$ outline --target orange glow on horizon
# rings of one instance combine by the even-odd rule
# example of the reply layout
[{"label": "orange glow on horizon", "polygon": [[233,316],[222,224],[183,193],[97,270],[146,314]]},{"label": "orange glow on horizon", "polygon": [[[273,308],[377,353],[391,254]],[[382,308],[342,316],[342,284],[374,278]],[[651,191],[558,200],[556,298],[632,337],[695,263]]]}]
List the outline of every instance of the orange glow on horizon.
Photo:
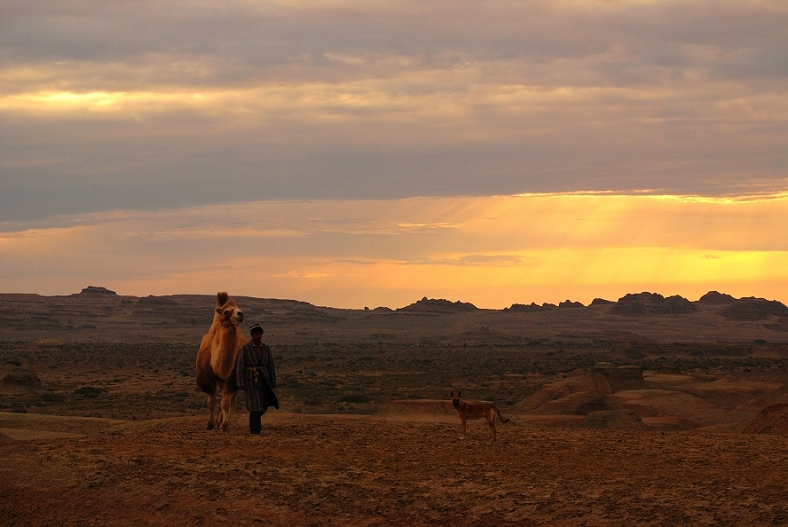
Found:
[{"label": "orange glow on horizon", "polygon": [[783,234],[788,211],[788,194],[723,198],[577,193],[455,198],[418,198],[393,200],[263,202],[210,206],[159,212],[118,211],[70,219],[71,227],[23,229],[0,234],[2,292],[73,293],[88,285],[103,285],[124,294],[143,296],[150,294],[207,293],[226,288],[237,295],[296,299],[334,307],[402,307],[424,296],[471,302],[482,308],[504,308],[514,303],[578,301],[588,304],[595,296],[615,300],[627,293],[647,291],[696,299],[711,289],[738,296],[756,296],[788,301],[788,241]]}]

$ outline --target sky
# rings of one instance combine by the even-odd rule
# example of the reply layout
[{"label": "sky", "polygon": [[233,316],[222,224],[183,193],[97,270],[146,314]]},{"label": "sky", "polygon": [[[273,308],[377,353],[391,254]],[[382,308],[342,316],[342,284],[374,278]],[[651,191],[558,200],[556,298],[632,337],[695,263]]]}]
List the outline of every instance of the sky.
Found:
[{"label": "sky", "polygon": [[402,307],[424,296],[460,300],[493,309],[520,303],[617,298],[629,292],[649,291],[695,299],[709,290],[788,301],[788,3],[776,0],[435,1],[67,0],[0,0],[0,292],[69,294],[94,284],[132,295],[229,292],[238,295],[295,299],[336,307]]}]

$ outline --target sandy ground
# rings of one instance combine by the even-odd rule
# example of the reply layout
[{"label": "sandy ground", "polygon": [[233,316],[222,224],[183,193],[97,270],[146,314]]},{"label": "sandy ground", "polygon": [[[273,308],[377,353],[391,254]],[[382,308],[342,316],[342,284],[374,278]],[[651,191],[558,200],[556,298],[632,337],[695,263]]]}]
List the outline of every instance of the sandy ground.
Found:
[{"label": "sandy ground", "polygon": [[452,525],[457,526],[556,525],[788,525],[788,436],[765,435],[546,429],[517,420],[499,427],[499,442],[491,444],[485,423],[471,423],[467,440],[459,440],[459,422],[370,417],[320,416],[273,412],[266,417],[262,436],[244,434],[245,414],[236,415],[231,433],[203,430],[204,418],[192,417],[114,424],[106,431],[80,437],[0,442],[0,526],[165,526],[221,524],[288,526]]}]

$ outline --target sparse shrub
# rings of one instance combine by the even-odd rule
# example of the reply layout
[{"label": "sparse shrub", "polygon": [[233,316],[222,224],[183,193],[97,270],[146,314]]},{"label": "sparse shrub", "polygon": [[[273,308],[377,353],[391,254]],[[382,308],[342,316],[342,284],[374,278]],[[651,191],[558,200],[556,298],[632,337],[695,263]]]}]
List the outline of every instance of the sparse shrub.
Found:
[{"label": "sparse shrub", "polygon": [[65,397],[59,394],[53,393],[45,393],[41,395],[41,400],[48,403],[56,403],[65,401]]},{"label": "sparse shrub", "polygon": [[369,397],[363,394],[348,394],[340,397],[337,400],[338,403],[346,402],[353,403],[367,403],[371,400]]},{"label": "sparse shrub", "polygon": [[89,387],[82,387],[77,389],[72,392],[76,395],[82,395],[89,398],[93,398],[97,397],[103,393],[103,390],[99,388],[93,387],[87,386]]}]

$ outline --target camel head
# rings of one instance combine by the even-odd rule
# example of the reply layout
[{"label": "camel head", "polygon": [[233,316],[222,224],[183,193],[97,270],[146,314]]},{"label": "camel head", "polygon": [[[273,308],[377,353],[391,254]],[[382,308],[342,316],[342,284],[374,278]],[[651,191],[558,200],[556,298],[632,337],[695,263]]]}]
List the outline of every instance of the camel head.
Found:
[{"label": "camel head", "polygon": [[220,319],[223,326],[237,328],[240,323],[244,320],[244,315],[234,300],[230,298],[226,292],[219,292],[217,295],[217,304],[216,311],[217,315]]}]

